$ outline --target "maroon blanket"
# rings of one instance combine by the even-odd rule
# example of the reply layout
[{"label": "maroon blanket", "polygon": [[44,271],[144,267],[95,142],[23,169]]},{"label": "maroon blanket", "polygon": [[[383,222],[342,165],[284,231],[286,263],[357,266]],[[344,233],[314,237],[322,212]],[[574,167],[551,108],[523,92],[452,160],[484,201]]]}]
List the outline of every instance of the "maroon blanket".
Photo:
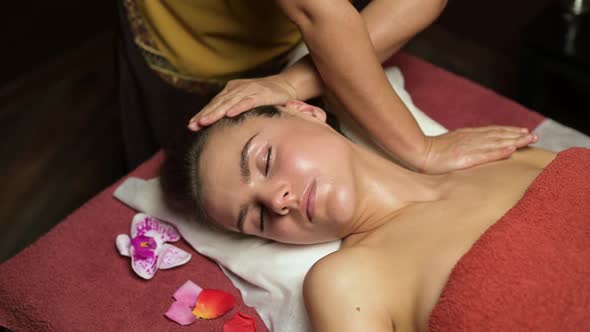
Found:
[{"label": "maroon blanket", "polygon": [[[0,266],[0,325],[18,331],[119,331],[148,330],[152,331],[187,330],[166,319],[163,314],[171,303],[173,291],[189,278],[202,287],[225,289],[239,298],[239,293],[215,264],[192,251],[188,245],[181,243],[180,247],[194,254],[189,264],[173,270],[159,271],[151,281],[142,281],[132,273],[128,258],[119,256],[115,248],[114,241],[117,234],[127,232],[134,212],[113,198],[112,193],[120,181],[102,192],[68,217],[38,241]],[[542,116],[473,83],[411,56],[400,54],[387,63],[400,66],[405,79],[407,88],[417,106],[434,119],[450,129],[466,126],[505,124],[527,127],[532,130],[543,120]],[[192,328],[199,331],[220,331],[223,324],[238,310],[254,315],[255,311],[247,307],[240,301],[238,307],[219,320],[198,322]],[[157,156],[129,175],[142,178],[154,177],[161,158]],[[258,331],[267,331],[257,315]]]},{"label": "maroon blanket", "polygon": [[590,149],[574,148],[562,152],[538,177],[529,188],[523,198],[500,220],[487,230],[455,267],[430,318],[430,331],[590,331]]}]

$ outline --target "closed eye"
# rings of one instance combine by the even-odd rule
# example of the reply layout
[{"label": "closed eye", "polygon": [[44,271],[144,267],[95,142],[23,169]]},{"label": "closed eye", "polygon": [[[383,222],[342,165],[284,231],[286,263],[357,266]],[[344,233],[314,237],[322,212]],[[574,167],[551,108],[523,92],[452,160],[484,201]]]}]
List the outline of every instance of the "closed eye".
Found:
[{"label": "closed eye", "polygon": [[269,169],[271,157],[272,155],[272,147],[271,145],[268,149],[266,159],[265,176],[268,176]]},{"label": "closed eye", "polygon": [[[265,172],[265,176],[268,176],[269,169],[271,157],[272,157],[272,146],[269,146],[268,150],[267,151],[266,161]],[[263,218],[264,207],[262,206],[260,206],[260,232],[263,232],[264,230],[264,216]]]}]

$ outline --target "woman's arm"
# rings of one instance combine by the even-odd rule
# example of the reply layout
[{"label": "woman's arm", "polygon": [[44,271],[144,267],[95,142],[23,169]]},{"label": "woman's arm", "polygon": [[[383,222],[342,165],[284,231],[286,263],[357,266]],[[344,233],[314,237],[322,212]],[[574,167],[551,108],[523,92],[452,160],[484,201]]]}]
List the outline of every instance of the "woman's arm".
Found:
[{"label": "woman's arm", "polygon": [[[189,127],[194,130],[209,125],[226,115],[233,116],[257,106],[281,104],[289,100],[315,95],[322,91],[322,81],[344,106],[346,111],[367,131],[378,145],[414,169],[431,173],[440,173],[463,168],[507,157],[517,149],[534,142],[535,137],[519,130],[499,129],[476,131],[469,130],[433,137],[425,137],[411,114],[388,82],[380,63],[380,57],[385,57],[398,48],[410,37],[434,19],[444,7],[444,2],[438,2],[423,19],[420,12],[409,15],[411,1],[376,0],[363,11],[362,17],[347,0],[276,0],[288,17],[298,26],[309,49],[317,74],[309,60],[303,60],[297,68],[285,72],[282,76],[276,75],[261,79],[233,81],[196,116],[191,121]],[[385,15],[381,17],[380,12],[391,13],[396,5],[405,9],[408,19],[399,18],[397,22],[400,26],[390,26]]]},{"label": "woman's arm", "polygon": [[[379,60],[373,49],[373,45],[363,19],[354,7],[346,0],[277,0],[278,4],[284,12],[299,29],[310,51],[313,62],[326,86],[339,100],[356,121],[384,148],[417,168],[421,165],[428,147],[428,142],[410,113],[390,85],[384,73]],[[379,37],[387,34],[378,33]],[[308,85],[303,82],[299,86]],[[380,41],[379,45],[386,44]],[[387,39],[382,37],[378,40]],[[301,99],[297,94],[296,98]]]},{"label": "woman's arm", "polygon": [[[363,18],[347,0],[277,0],[284,12],[298,26],[309,49],[311,57],[327,89],[334,95],[355,121],[368,132],[377,144],[415,170],[433,173],[442,173],[508,157],[517,149],[534,142],[536,138],[519,128],[497,127],[457,131],[435,137],[426,137],[405,105],[389,84],[376,53]],[[403,37],[396,42],[392,35],[382,32],[372,24],[375,36],[375,42],[383,51],[382,55],[406,41]],[[373,7],[367,8],[369,14],[377,18],[380,10],[386,11],[393,1],[384,0],[375,3]],[[402,29],[401,37],[411,35],[412,29]],[[436,17],[444,5],[442,4],[430,16]],[[383,45],[392,45],[389,49]]]},{"label": "woman's arm", "polygon": [[[279,74],[255,79],[240,79],[230,81],[223,91],[217,96],[201,111],[191,119],[189,126],[192,130],[197,130],[204,126],[208,126],[224,116],[234,116],[257,106],[282,104],[292,99],[305,100],[321,95],[324,90],[323,82],[311,58],[307,55]],[[379,60],[383,61],[387,59],[412,37],[430,24],[436,19],[446,4],[446,0],[374,0],[362,11],[361,15],[368,31],[371,42]]]},{"label": "woman's arm", "polygon": [[352,268],[349,260],[346,265],[338,262],[343,260],[335,257],[337,253],[325,257],[314,265],[306,275],[303,288],[304,301],[309,318],[314,331],[319,332],[329,331],[350,332],[364,331],[387,332],[393,331],[394,327],[382,289],[377,288],[375,283],[371,282],[371,277],[366,275],[355,264],[356,268]]}]

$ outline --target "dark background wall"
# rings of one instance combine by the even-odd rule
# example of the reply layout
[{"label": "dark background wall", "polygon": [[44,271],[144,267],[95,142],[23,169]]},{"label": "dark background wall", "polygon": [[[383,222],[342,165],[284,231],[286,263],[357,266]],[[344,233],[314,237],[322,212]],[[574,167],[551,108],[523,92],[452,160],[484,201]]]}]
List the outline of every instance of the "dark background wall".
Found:
[{"label": "dark background wall", "polygon": [[7,83],[23,75],[39,69],[67,53],[78,48],[84,43],[98,34],[106,30],[112,30],[116,21],[113,1],[89,1],[56,0],[52,1],[6,1],[3,5],[3,10],[0,16],[0,27],[3,50],[0,54],[0,61],[4,65],[0,67],[0,82]]},{"label": "dark background wall", "polygon": [[[523,35],[527,26],[542,10],[563,0],[528,0],[514,1],[506,0],[488,1],[448,0],[447,6],[437,21],[409,43],[405,50],[451,71],[474,80],[508,97],[515,98],[517,93],[518,70],[520,65],[523,42]],[[371,1],[365,0],[355,1],[357,8],[361,8]]]},{"label": "dark background wall", "polygon": [[507,0],[485,1],[455,0],[450,0],[438,23],[452,33],[460,35],[464,38],[475,41],[482,45],[508,57],[514,58],[518,54],[521,44],[521,38],[526,25],[548,5],[560,0],[527,0],[515,1]]},{"label": "dark background wall", "polygon": [[[409,42],[405,50],[448,70],[479,83],[544,115],[590,135],[590,112],[587,101],[590,91],[590,13],[575,16],[565,8],[574,1],[562,0],[526,0],[514,2],[504,0],[488,1],[449,0],[446,8],[437,22]],[[590,1],[586,1],[586,6],[590,7]]]},{"label": "dark background wall", "polygon": [[113,51],[115,12],[114,1],[89,1],[55,0],[30,2],[10,1],[4,3],[0,17],[0,38],[2,45],[0,56],[0,136],[0,246],[0,262],[5,260],[51,228],[56,223],[99,191],[119,177],[123,173],[118,117],[114,104],[114,72]]}]

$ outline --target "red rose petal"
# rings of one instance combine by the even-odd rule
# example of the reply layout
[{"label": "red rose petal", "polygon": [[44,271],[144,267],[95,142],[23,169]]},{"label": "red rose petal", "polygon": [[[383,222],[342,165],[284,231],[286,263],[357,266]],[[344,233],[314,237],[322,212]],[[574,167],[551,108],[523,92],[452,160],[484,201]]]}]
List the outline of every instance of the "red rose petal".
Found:
[{"label": "red rose petal", "polygon": [[194,310],[192,312],[197,318],[206,319],[214,319],[219,317],[234,307],[236,303],[235,298],[230,294],[221,290],[205,289],[198,296]]},{"label": "red rose petal", "polygon": [[224,324],[223,328],[223,332],[255,332],[256,330],[255,320],[251,317],[241,312],[237,312],[232,319]]}]

